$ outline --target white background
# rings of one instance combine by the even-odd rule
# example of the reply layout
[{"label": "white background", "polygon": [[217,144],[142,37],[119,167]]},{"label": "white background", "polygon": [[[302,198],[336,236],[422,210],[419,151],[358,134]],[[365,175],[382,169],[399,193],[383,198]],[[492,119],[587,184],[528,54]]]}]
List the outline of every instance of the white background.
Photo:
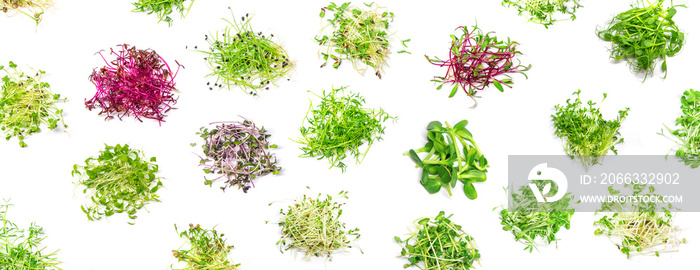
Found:
[{"label": "white background", "polygon": [[[176,19],[172,27],[155,23],[157,17],[131,11],[131,1],[59,1],[37,28],[24,16],[0,17],[0,64],[12,60],[28,71],[28,67],[45,70],[53,91],[70,99],[59,107],[64,108],[68,130],[36,134],[27,139],[28,148],[20,149],[16,139],[0,143],[0,198],[13,198],[9,219],[26,226],[32,220],[45,228],[47,250],[60,249],[58,256],[64,269],[167,269],[174,261],[170,251],[182,245],[172,226],[199,223],[227,234],[229,244],[235,245],[231,257],[245,269],[401,269],[406,260],[398,257],[400,248],[392,236],[405,237],[414,219],[435,216],[441,210],[454,214],[453,219],[477,240],[483,269],[534,268],[541,269],[582,268],[689,269],[699,251],[698,213],[679,213],[675,220],[688,242],[676,253],[626,259],[606,237],[593,237],[593,213],[575,213],[571,230],[558,233],[559,243],[529,254],[508,232],[502,231],[495,207],[507,202],[503,188],[507,183],[507,156],[514,154],[563,154],[560,140],[554,135],[550,118],[555,104],[562,103],[580,88],[584,99],[600,100],[604,91],[609,94],[602,111],[611,119],[620,108],[632,108],[620,131],[626,142],[618,147],[621,154],[666,154],[674,143],[656,133],[679,116],[679,99],[683,91],[696,86],[700,23],[696,2],[676,14],[677,24],[688,34],[682,53],[668,60],[669,76],[664,81],[659,74],[643,82],[632,74],[625,63],[610,62],[607,44],[596,37],[595,28],[629,7],[628,1],[583,1],[576,21],[563,21],[548,29],[517,16],[517,10],[502,7],[498,1],[434,1],[419,5],[398,1],[380,1],[397,15],[390,29],[403,39],[411,38],[409,49],[413,54],[393,54],[382,80],[371,74],[360,75],[346,63],[339,69],[319,68],[318,45],[312,40],[321,28],[320,9],[327,1],[196,1],[187,19]],[[94,94],[95,88],[87,79],[93,68],[105,65],[94,53],[122,43],[154,49],[171,64],[176,59],[186,67],[176,79],[180,94],[177,110],[171,111],[162,127],[153,121],[107,121],[85,108],[83,101]],[[364,96],[371,107],[381,107],[400,119],[387,125],[384,141],[375,144],[362,164],[349,166],[346,173],[328,167],[327,161],[300,157],[299,146],[289,139],[299,137],[298,131],[312,95],[306,90],[319,91],[345,85]],[[150,204],[132,227],[123,216],[89,223],[79,206],[88,202],[70,176],[71,166],[97,154],[104,144],[126,143],[158,158],[165,188],[158,192],[163,202]],[[229,5],[238,17],[250,12],[254,29],[275,36],[297,65],[288,80],[254,98],[236,89],[209,91],[206,85],[208,71],[201,55],[184,47],[205,46],[204,34],[225,28],[221,18],[230,18]],[[533,64],[527,79],[515,74],[515,86],[502,94],[493,87],[484,91],[477,107],[470,110],[471,100],[461,92],[449,100],[449,87],[438,92],[429,80],[445,71],[429,64],[422,55],[445,57],[450,35],[457,26],[474,24],[477,20],[480,28],[520,42],[523,62]],[[272,134],[271,141],[281,146],[276,152],[283,170],[281,175],[261,178],[247,195],[234,189],[225,192],[202,185],[204,173],[198,167],[197,148],[188,144],[201,141],[194,132],[211,121],[238,120],[238,114],[265,126]],[[425,126],[432,120],[455,122],[468,118],[470,130],[491,164],[486,182],[476,185],[479,198],[471,202],[462,193],[429,195],[418,183],[420,171],[401,153],[425,144]],[[331,263],[319,258],[307,262],[289,252],[281,253],[275,243],[280,236],[278,211],[303,194],[335,194],[343,189],[350,192],[343,216],[349,227],[360,227],[362,236],[356,243],[365,253],[354,249],[335,255]]]}]

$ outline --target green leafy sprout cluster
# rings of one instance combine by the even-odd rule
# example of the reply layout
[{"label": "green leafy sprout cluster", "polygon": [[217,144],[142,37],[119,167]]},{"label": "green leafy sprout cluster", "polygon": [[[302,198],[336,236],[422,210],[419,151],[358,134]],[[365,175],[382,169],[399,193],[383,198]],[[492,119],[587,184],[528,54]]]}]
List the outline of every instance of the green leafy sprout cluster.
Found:
[{"label": "green leafy sprout cluster", "polygon": [[[529,21],[543,25],[547,28],[556,22],[564,20],[575,20],[576,18],[575,12],[579,8],[583,6],[575,0],[503,0],[501,5],[508,7],[513,7],[517,9],[520,16],[524,15],[529,17]],[[570,18],[566,18],[567,15]]]},{"label": "green leafy sprout cluster", "polygon": [[79,175],[80,179],[77,185],[83,186],[83,193],[89,194],[91,202],[81,208],[89,220],[96,220],[118,213],[125,212],[131,220],[130,225],[135,220],[137,211],[142,208],[150,201],[159,201],[156,192],[162,187],[162,183],[157,175],[158,169],[155,156],[148,159],[138,150],[131,149],[127,144],[123,145],[114,146],[105,145],[105,149],[101,151],[98,157],[90,157],[85,160],[85,165],[74,164],[71,176]]},{"label": "green leafy sprout cluster", "polygon": [[465,270],[473,268],[481,256],[476,246],[474,239],[462,230],[461,226],[456,224],[450,220],[452,215],[446,216],[442,210],[434,219],[428,218],[419,219],[414,222],[415,230],[411,232],[410,236],[404,240],[395,235],[394,239],[402,246],[401,256],[407,258],[408,262],[403,267],[417,266],[421,269],[450,270]]},{"label": "green leafy sprout cluster", "polygon": [[8,67],[0,65],[0,69],[7,74],[2,78],[2,84],[0,94],[0,130],[6,135],[5,139],[9,141],[13,137],[18,137],[20,147],[26,147],[27,145],[24,140],[27,136],[41,131],[40,125],[45,125],[51,130],[56,129],[60,124],[63,128],[67,127],[63,119],[63,110],[57,108],[56,102],[66,100],[65,98],[61,98],[59,94],[53,94],[48,83],[42,81],[45,71],[40,70],[33,76],[29,76],[17,69],[17,65],[10,60]]},{"label": "green leafy sprout cluster", "polygon": [[[422,169],[421,185],[431,194],[438,193],[443,185],[451,196],[451,188],[455,188],[458,181],[464,184],[463,192],[470,199],[477,199],[477,193],[473,183],[485,181],[488,164],[487,160],[476,144],[471,133],[466,128],[468,120],[462,120],[452,127],[446,121],[444,128],[439,121],[431,121],[427,127],[427,142],[424,147],[414,150],[412,149],[403,154],[409,156],[416,165]],[[428,153],[422,160],[417,153]]]},{"label": "green leafy sprout cluster", "polygon": [[[284,216],[279,224],[282,230],[282,236],[277,243],[280,247],[280,251],[287,250],[292,250],[304,252],[304,259],[309,259],[313,256],[318,257],[324,256],[330,260],[333,253],[337,251],[341,251],[352,247],[350,243],[360,237],[359,228],[351,229],[346,229],[346,225],[340,219],[343,212],[341,208],[344,204],[333,201],[334,197],[327,195],[324,197],[320,194],[315,198],[304,195],[301,199],[295,200],[294,204],[289,206],[287,210],[280,209],[280,214]],[[347,191],[341,191],[336,197],[347,199]]]},{"label": "green leafy sprout cluster", "polygon": [[[619,131],[622,122],[628,114],[629,108],[623,110],[619,110],[617,118],[610,120],[605,120],[600,110],[593,101],[588,101],[586,106],[580,99],[580,94],[581,90],[573,93],[576,97],[575,101],[567,98],[566,105],[555,105],[555,114],[551,116],[555,129],[555,134],[562,140],[566,154],[573,159],[578,159],[585,168],[601,163],[604,156],[610,151],[617,153],[615,145],[624,141]],[[605,92],[603,102],[607,96]]]},{"label": "green leafy sprout cluster", "polygon": [[167,22],[170,27],[172,24],[173,20],[170,16],[175,9],[179,12],[181,18],[185,18],[189,12],[194,0],[190,0],[188,7],[183,3],[187,0],[139,0],[138,2],[132,3],[135,8],[131,12],[147,12],[147,14],[155,14],[158,18],[158,23],[163,21]]},{"label": "green leafy sprout cluster", "polygon": [[[531,252],[541,246],[558,241],[556,235],[562,228],[570,229],[570,222],[575,210],[569,207],[574,197],[568,192],[561,200],[553,202],[539,203],[536,198],[530,187],[526,185],[519,188],[519,192],[510,191],[512,198],[508,207],[500,211],[501,226],[504,231],[510,231],[516,240],[526,245],[525,249]],[[550,191],[542,195],[549,196],[557,193],[558,187],[550,180],[539,180],[534,183],[542,190],[545,185],[550,184]]]},{"label": "green leafy sprout cluster", "polygon": [[[323,91],[322,95],[313,94],[322,100],[315,109],[311,102],[300,131],[302,137],[293,141],[305,145],[300,148],[304,153],[300,157],[318,157],[318,159],[327,158],[332,167],[342,168],[343,172],[347,166],[343,161],[348,155],[353,156],[357,163],[361,163],[374,142],[381,140],[385,129],[384,122],[390,119],[396,119],[382,109],[376,109],[364,108],[365,99],[357,93],[345,93],[346,87],[334,88],[330,91]],[[366,145],[364,152],[359,148],[363,145]]]},{"label": "green leafy sprout cluster", "polygon": [[[321,9],[320,17],[325,18],[327,12],[332,13],[332,17],[327,19],[327,23],[322,30],[322,36],[316,36],[315,39],[322,48],[321,54],[324,61],[321,67],[326,66],[329,60],[333,61],[332,67],[337,69],[344,59],[350,61],[356,71],[363,75],[368,66],[373,68],[377,77],[381,78],[384,67],[388,65],[386,61],[391,52],[390,44],[393,34],[388,31],[389,25],[393,20],[394,14],[383,7],[379,7],[376,3],[365,4],[368,10],[353,6],[348,2],[338,5],[332,2],[327,6]],[[403,47],[407,47],[406,43],[411,39],[401,40]],[[329,26],[332,32],[323,31]],[[401,50],[396,53],[409,53],[405,50]]]},{"label": "green leafy sprout cluster", "polygon": [[[700,91],[689,89],[682,94],[680,107],[683,115],[676,119],[676,125],[677,129],[673,129],[666,127],[673,137],[672,139],[676,142],[678,148],[675,153],[675,156],[681,159],[686,165],[690,165],[693,169],[700,166]],[[661,134],[663,135],[663,129]]]},{"label": "green leafy sprout cluster", "polygon": [[[215,228],[211,230],[202,228],[199,224],[195,225],[190,223],[188,230],[178,231],[176,224],[175,229],[181,238],[186,242],[177,250],[172,251],[173,256],[180,262],[186,262],[187,268],[173,268],[172,264],[170,269],[187,270],[232,270],[237,269],[240,264],[233,264],[229,256],[230,252],[234,247],[226,244],[223,233],[219,234]],[[190,249],[183,249],[188,246]]]},{"label": "green leafy sprout cluster", "polygon": [[682,5],[671,5],[671,7],[663,7],[664,0],[660,0],[653,3],[648,0],[639,3],[631,9],[617,15],[610,20],[605,27],[599,27],[596,32],[599,37],[605,41],[611,42],[611,58],[617,60],[626,60],[634,73],[643,74],[645,79],[653,74],[659,58],[663,59],[661,70],[666,78],[667,73],[667,66],[666,57],[671,57],[680,52],[685,40],[685,36],[676,25],[672,18],[677,12],[676,7],[686,7]]},{"label": "green leafy sprout cluster", "polygon": [[226,85],[229,90],[232,85],[237,85],[245,92],[251,95],[258,95],[258,90],[269,90],[269,84],[276,85],[275,81],[286,76],[293,69],[294,65],[290,60],[286,51],[272,40],[273,34],[266,36],[261,32],[254,32],[251,23],[252,16],[246,15],[241,17],[240,22],[235,18],[231,10],[232,20],[222,19],[228,23],[222,33],[216,32],[204,36],[209,45],[209,50],[198,50],[206,55],[205,60],[211,72],[208,76],[216,76],[215,86],[221,88]]},{"label": "green leafy sprout cluster", "polygon": [[[631,196],[644,197],[655,197],[659,200],[645,200],[641,199],[637,202],[625,201],[603,202],[600,209],[595,213],[603,216],[593,224],[598,228],[594,231],[594,235],[606,235],[628,259],[632,254],[660,256],[662,252],[674,252],[680,244],[685,243],[685,239],[679,239],[678,234],[680,229],[673,226],[673,205],[664,206],[660,205],[655,201],[663,201],[660,195],[654,194],[655,188],[651,185],[634,184],[624,186],[631,191]],[[610,186],[608,189],[610,194],[620,196],[622,192]]]},{"label": "green leafy sprout cluster", "polygon": [[46,253],[41,253],[46,248],[40,244],[45,238],[43,228],[33,223],[31,223],[28,229],[22,229],[14,223],[7,219],[7,213],[10,206],[9,199],[0,204],[0,222],[3,226],[0,229],[0,269],[7,270],[27,270],[42,269],[61,270],[57,265],[61,263],[55,256],[57,251]]}]

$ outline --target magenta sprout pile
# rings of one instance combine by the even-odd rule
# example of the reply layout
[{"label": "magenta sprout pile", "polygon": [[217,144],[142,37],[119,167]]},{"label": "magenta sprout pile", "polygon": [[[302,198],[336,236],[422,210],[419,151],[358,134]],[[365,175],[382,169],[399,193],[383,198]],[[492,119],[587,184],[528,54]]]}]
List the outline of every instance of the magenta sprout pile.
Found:
[{"label": "magenta sprout pile", "polygon": [[141,50],[126,44],[118,45],[121,49],[117,52],[110,48],[110,55],[115,55],[116,59],[110,62],[105,58],[102,52],[98,52],[105,62],[107,66],[94,70],[89,79],[96,87],[97,92],[93,97],[85,102],[86,107],[90,110],[97,108],[101,109],[100,115],[105,114],[107,119],[111,119],[117,116],[120,120],[127,115],[132,115],[141,122],[142,118],[155,119],[161,124],[165,115],[177,101],[173,93],[176,89],[174,80],[181,66],[177,61],[177,70],[173,73],[169,65],[153,49]]},{"label": "magenta sprout pile", "polygon": [[199,136],[204,139],[203,152],[206,158],[201,158],[200,163],[205,173],[219,175],[213,179],[205,179],[205,184],[211,186],[214,181],[225,179],[225,185],[220,189],[224,190],[228,187],[237,186],[246,193],[250,188],[254,187],[253,180],[257,177],[271,173],[277,175],[281,169],[277,164],[276,158],[268,149],[278,147],[274,144],[270,145],[267,139],[270,136],[264,128],[259,128],[251,121],[245,119],[242,123],[237,121],[213,123],[218,124],[215,128],[210,130],[205,127],[200,128]]},{"label": "magenta sprout pile", "polygon": [[[454,96],[460,86],[469,97],[474,98],[477,90],[482,90],[492,84],[502,92],[504,85],[510,88],[513,83],[508,73],[519,73],[523,74],[531,67],[514,63],[514,58],[521,53],[516,48],[518,43],[510,40],[504,41],[489,35],[493,32],[483,33],[475,25],[470,32],[466,26],[456,28],[462,32],[461,38],[451,34],[452,40],[448,60],[432,59],[426,56],[429,62],[440,67],[449,67],[444,77],[436,76],[432,81],[440,83],[438,90],[445,84],[455,85],[449,97]],[[501,78],[503,74],[506,78]]]}]

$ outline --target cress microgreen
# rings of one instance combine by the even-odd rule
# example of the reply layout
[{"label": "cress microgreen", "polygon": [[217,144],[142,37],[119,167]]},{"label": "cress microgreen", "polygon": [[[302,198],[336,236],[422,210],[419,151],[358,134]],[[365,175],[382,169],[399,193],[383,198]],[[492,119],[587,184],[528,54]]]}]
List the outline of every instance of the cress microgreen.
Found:
[{"label": "cress microgreen", "polygon": [[629,10],[616,15],[612,20],[608,22],[606,27],[598,27],[596,33],[602,40],[611,42],[610,57],[616,60],[626,60],[633,72],[638,74],[643,73],[644,79],[653,74],[658,58],[663,59],[661,70],[666,78],[667,72],[667,66],[666,57],[674,56],[680,51],[685,40],[685,34],[679,30],[672,18],[677,12],[676,7],[685,7],[685,5],[672,5],[664,8],[664,0],[660,0],[653,3],[647,0],[640,1]]},{"label": "cress microgreen", "polygon": [[[517,241],[526,245],[525,249],[531,252],[541,246],[557,241],[556,233],[562,228],[570,229],[570,221],[575,211],[570,206],[573,197],[569,192],[561,199],[554,202],[539,203],[537,200],[530,187],[526,185],[519,188],[519,193],[512,190],[510,191],[512,198],[508,207],[501,210],[500,213],[501,224],[504,231],[510,231]],[[542,195],[552,194],[556,194],[558,189],[551,180],[547,181],[538,181],[534,183],[541,189],[546,184],[550,184],[553,186],[548,193]]]},{"label": "cress microgreen", "polygon": [[[316,97],[321,98],[321,102],[314,108],[311,102],[300,131],[302,137],[293,141],[305,145],[300,148],[304,153],[300,157],[318,157],[318,159],[327,158],[332,167],[342,168],[343,173],[347,165],[343,161],[348,155],[355,158],[356,163],[361,163],[374,142],[382,140],[384,132],[384,122],[390,119],[396,119],[382,109],[374,109],[364,108],[365,99],[357,93],[345,93],[346,86],[339,88],[333,88],[327,93],[324,89],[321,96],[313,92]],[[360,150],[361,145],[366,145],[364,151]]]},{"label": "cress microgreen", "polygon": [[[573,21],[576,19],[575,13],[578,8],[583,7],[577,0],[503,0],[501,5],[508,7],[515,7],[518,11],[518,15],[522,16],[524,13],[530,22],[541,24],[547,28],[556,22],[569,19]],[[567,15],[570,18],[566,18]]]},{"label": "cress microgreen", "polygon": [[253,180],[260,176],[270,174],[277,175],[281,169],[277,164],[277,158],[270,152],[269,148],[277,148],[277,145],[268,143],[267,138],[271,136],[263,126],[259,128],[251,121],[245,120],[241,122],[236,121],[212,123],[218,126],[210,130],[203,126],[197,134],[205,140],[202,148],[206,158],[201,158],[200,163],[205,173],[221,175],[213,179],[205,179],[205,184],[211,186],[214,181],[225,178],[225,184],[221,189],[235,186],[247,193],[248,189],[254,186]]},{"label": "cress microgreen", "polygon": [[[690,89],[684,92],[681,101],[681,110],[683,115],[675,120],[677,129],[666,128],[672,135],[678,149],[675,151],[675,155],[692,168],[696,168],[700,166],[700,92]],[[661,133],[663,136],[663,129]]]},{"label": "cress microgreen", "polygon": [[[618,116],[612,120],[605,120],[600,110],[593,101],[588,101],[586,106],[580,99],[580,95],[581,89],[573,93],[577,98],[573,101],[567,98],[566,105],[555,105],[555,114],[551,116],[555,129],[555,133],[563,142],[565,152],[573,159],[578,159],[582,164],[586,168],[596,164],[601,164],[603,158],[610,150],[617,155],[616,145],[624,141],[619,131],[622,122],[628,114],[629,108],[618,111]],[[601,104],[607,96],[605,92]]]},{"label": "cress microgreen", "polygon": [[[289,206],[286,211],[280,208],[280,213],[283,217],[279,224],[282,230],[282,237],[276,242],[280,247],[280,251],[293,249],[293,250],[306,253],[303,258],[309,260],[312,256],[319,257],[325,256],[328,260],[332,260],[331,256],[334,252],[343,251],[347,248],[351,248],[351,242],[360,237],[359,228],[351,229],[345,229],[345,223],[340,221],[340,217],[343,212],[341,208],[345,203],[340,203],[333,201],[333,197],[329,195],[323,196],[319,193],[316,198],[304,195],[303,197],[294,201],[294,204]],[[336,198],[341,198],[348,199],[346,191],[342,191],[337,194]]]},{"label": "cress microgreen", "polygon": [[[368,66],[375,70],[375,75],[381,78],[384,67],[388,65],[386,61],[391,52],[390,44],[393,34],[388,31],[389,25],[393,20],[394,14],[383,7],[379,7],[376,3],[364,4],[368,9],[366,10],[353,6],[348,2],[338,5],[332,2],[328,6],[321,8],[320,18],[325,18],[327,12],[331,13],[331,18],[327,19],[327,24],[321,29],[322,35],[314,37],[321,47],[324,62],[321,67],[326,66],[329,60],[333,60],[333,68],[337,69],[344,59],[350,61],[354,69],[363,75]],[[405,48],[410,39],[401,40],[401,45]],[[397,53],[409,53],[402,50]],[[329,27],[331,31],[325,30]]]},{"label": "cress microgreen", "polygon": [[52,0],[2,0],[0,3],[0,9],[8,16],[12,16],[20,13],[25,15],[31,18],[38,25],[41,21],[43,19],[43,15],[46,9],[52,8],[54,4]]},{"label": "cress microgreen", "polygon": [[[477,193],[473,183],[485,182],[488,165],[488,161],[476,144],[471,133],[466,128],[468,120],[463,120],[451,127],[446,121],[444,128],[439,121],[431,121],[427,127],[427,142],[424,147],[403,153],[409,156],[416,166],[422,168],[421,185],[431,194],[438,193],[443,185],[452,196],[451,188],[455,188],[457,181],[464,183],[463,193],[470,199],[477,199]],[[418,153],[428,153],[423,159],[419,158]]]},{"label": "cress microgreen", "polygon": [[484,89],[492,84],[500,91],[504,91],[503,86],[512,88],[513,81],[509,74],[519,73],[527,77],[525,73],[532,66],[514,62],[515,56],[523,54],[517,50],[518,43],[509,39],[504,41],[490,35],[494,32],[483,33],[475,24],[470,32],[466,26],[459,26],[456,31],[460,32],[461,36],[450,35],[451,43],[447,60],[441,60],[436,57],[432,59],[425,55],[425,57],[431,64],[442,67],[447,67],[446,75],[442,76],[435,76],[431,81],[439,83],[437,90],[441,89],[445,84],[454,85],[449,96],[453,97],[460,87],[473,100],[478,97],[476,91]]},{"label": "cress microgreen", "polygon": [[[237,85],[245,92],[251,95],[257,95],[260,89],[269,90],[269,84],[276,85],[275,81],[287,75],[294,68],[294,63],[290,61],[287,52],[279,45],[272,41],[273,34],[266,36],[259,32],[254,32],[251,23],[252,16],[247,14],[238,21],[231,10],[232,20],[224,19],[228,24],[222,33],[216,32],[204,36],[209,45],[209,50],[198,50],[206,55],[205,60],[211,72],[208,76],[216,76],[215,86],[221,87],[226,86],[229,90],[232,85]],[[213,91],[213,86],[208,88]]]},{"label": "cress microgreen", "polygon": [[43,228],[32,222],[26,230],[19,227],[14,223],[7,219],[7,213],[10,206],[9,200],[4,200],[4,203],[0,203],[0,222],[3,226],[0,229],[0,269],[7,270],[29,270],[50,269],[61,270],[57,265],[61,263],[56,257],[57,251],[46,253],[42,253],[46,247],[40,244],[45,238]]},{"label": "cress microgreen", "polygon": [[[172,264],[170,269],[187,270],[232,270],[237,269],[240,264],[234,264],[230,259],[229,254],[233,246],[226,244],[223,233],[219,234],[216,229],[203,229],[199,224],[195,225],[190,223],[188,230],[178,231],[176,224],[175,229],[178,234],[185,242],[178,250],[172,250],[173,256],[180,262],[186,262],[187,268],[173,268]],[[186,247],[190,249],[183,249]]]},{"label": "cress microgreen", "polygon": [[0,130],[6,135],[5,139],[9,141],[13,136],[18,138],[20,147],[25,147],[28,145],[23,140],[29,135],[40,132],[40,127],[43,123],[51,130],[56,129],[59,125],[59,120],[62,128],[68,127],[64,122],[62,109],[58,109],[56,105],[56,101],[66,101],[66,99],[60,97],[60,94],[52,94],[49,84],[42,81],[45,71],[40,70],[33,76],[27,75],[19,70],[16,64],[10,61],[8,67],[0,65],[0,69],[7,74],[2,78],[2,84],[0,94]]},{"label": "cress microgreen", "polygon": [[173,92],[177,91],[174,80],[182,66],[175,61],[178,67],[174,73],[164,59],[152,49],[138,49],[134,46],[130,46],[122,43],[117,53],[110,47],[110,55],[116,56],[115,60],[107,61],[101,51],[97,53],[104,59],[106,66],[94,69],[88,79],[96,86],[96,94],[90,99],[85,101],[85,105],[89,110],[100,108],[99,116],[104,114],[106,119],[112,119],[115,115],[121,120],[124,116],[133,115],[137,120],[142,121],[140,117],[157,120],[161,124],[164,120],[165,115],[177,101]]},{"label": "cress microgreen", "polygon": [[163,184],[157,175],[158,169],[155,156],[148,159],[138,150],[131,149],[127,144],[123,145],[118,144],[114,146],[105,145],[105,149],[101,151],[98,157],[90,157],[85,160],[85,165],[74,164],[71,176],[78,175],[80,180],[75,184],[83,187],[83,193],[90,195],[91,202],[86,205],[80,205],[89,220],[96,220],[118,213],[126,212],[131,220],[132,225],[136,218],[136,212],[152,201],[159,201],[156,193]]},{"label": "cress microgreen", "polygon": [[170,26],[172,25],[173,19],[169,17],[172,13],[174,8],[180,13],[180,17],[184,19],[187,15],[194,1],[195,0],[190,0],[189,6],[185,7],[184,2],[186,0],[138,0],[138,2],[132,3],[135,8],[131,12],[147,12],[147,14],[155,13],[159,19],[158,22],[165,21]]},{"label": "cress microgreen", "polygon": [[[624,186],[631,191],[631,196],[641,198],[635,202],[631,200],[619,200],[603,202],[600,209],[595,213],[603,216],[593,224],[598,228],[594,231],[594,235],[606,235],[628,259],[632,254],[653,255],[658,257],[660,253],[676,251],[680,243],[685,243],[685,239],[678,239],[679,228],[673,226],[672,205],[664,206],[659,205],[656,201],[664,201],[660,195],[654,194],[654,187],[640,184],[628,185]],[[610,195],[622,196],[621,191],[609,186],[608,188]]]},{"label": "cress microgreen", "polygon": [[401,256],[408,258],[408,262],[402,266],[405,268],[415,266],[421,269],[452,270],[460,269],[465,270],[473,268],[474,264],[478,262],[481,255],[476,247],[474,239],[462,230],[461,226],[456,224],[450,220],[452,215],[446,216],[443,210],[434,219],[428,218],[417,219],[414,223],[415,228],[411,233],[409,237],[404,240],[397,236],[393,237],[402,247]]}]

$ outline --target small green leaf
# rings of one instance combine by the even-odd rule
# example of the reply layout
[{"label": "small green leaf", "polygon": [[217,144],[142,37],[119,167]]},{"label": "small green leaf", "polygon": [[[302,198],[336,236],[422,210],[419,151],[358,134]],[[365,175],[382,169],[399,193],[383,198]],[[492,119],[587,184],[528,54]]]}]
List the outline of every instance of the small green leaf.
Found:
[{"label": "small green leaf", "polygon": [[417,223],[424,226],[427,226],[429,221],[430,221],[430,218],[424,218],[420,220]]},{"label": "small green leaf", "polygon": [[427,190],[429,194],[433,194],[437,193],[441,189],[442,183],[440,180],[432,178],[428,178],[427,182],[422,186]]},{"label": "small green leaf", "polygon": [[453,97],[457,92],[459,85],[457,84],[455,84],[449,96],[449,98]]},{"label": "small green leaf", "polygon": [[484,182],[486,179],[486,175],[483,171],[475,170],[470,170],[465,173],[460,175],[460,177],[465,178],[472,180],[476,182]]},{"label": "small green leaf", "polygon": [[442,123],[438,121],[432,121],[428,124],[427,129],[430,130],[436,130],[438,128],[442,128]]},{"label": "small green leaf", "polygon": [[496,80],[494,80],[493,83],[496,88],[501,92],[505,92],[504,91],[503,87],[500,82]]},{"label": "small green leaf", "polygon": [[420,182],[422,185],[426,185],[428,183],[429,173],[428,169],[423,169],[422,172],[422,174]]},{"label": "small green leaf", "polygon": [[465,129],[468,123],[468,120],[463,120],[454,125],[453,129],[456,131],[462,130],[466,130]]},{"label": "small green leaf", "polygon": [[477,193],[475,188],[472,183],[466,183],[464,186],[464,192],[467,197],[471,200],[473,200],[477,198]]},{"label": "small green leaf", "polygon": [[438,176],[440,179],[444,184],[448,184],[451,182],[452,178],[451,174],[450,173],[445,167],[446,166],[439,166],[438,169]]},{"label": "small green leaf", "polygon": [[672,18],[677,12],[678,11],[674,8],[670,8],[667,13],[666,17],[668,20],[672,19]]},{"label": "small green leaf", "polygon": [[417,164],[418,166],[423,167],[423,164],[421,160],[413,149],[409,150],[409,156],[413,162]]}]

